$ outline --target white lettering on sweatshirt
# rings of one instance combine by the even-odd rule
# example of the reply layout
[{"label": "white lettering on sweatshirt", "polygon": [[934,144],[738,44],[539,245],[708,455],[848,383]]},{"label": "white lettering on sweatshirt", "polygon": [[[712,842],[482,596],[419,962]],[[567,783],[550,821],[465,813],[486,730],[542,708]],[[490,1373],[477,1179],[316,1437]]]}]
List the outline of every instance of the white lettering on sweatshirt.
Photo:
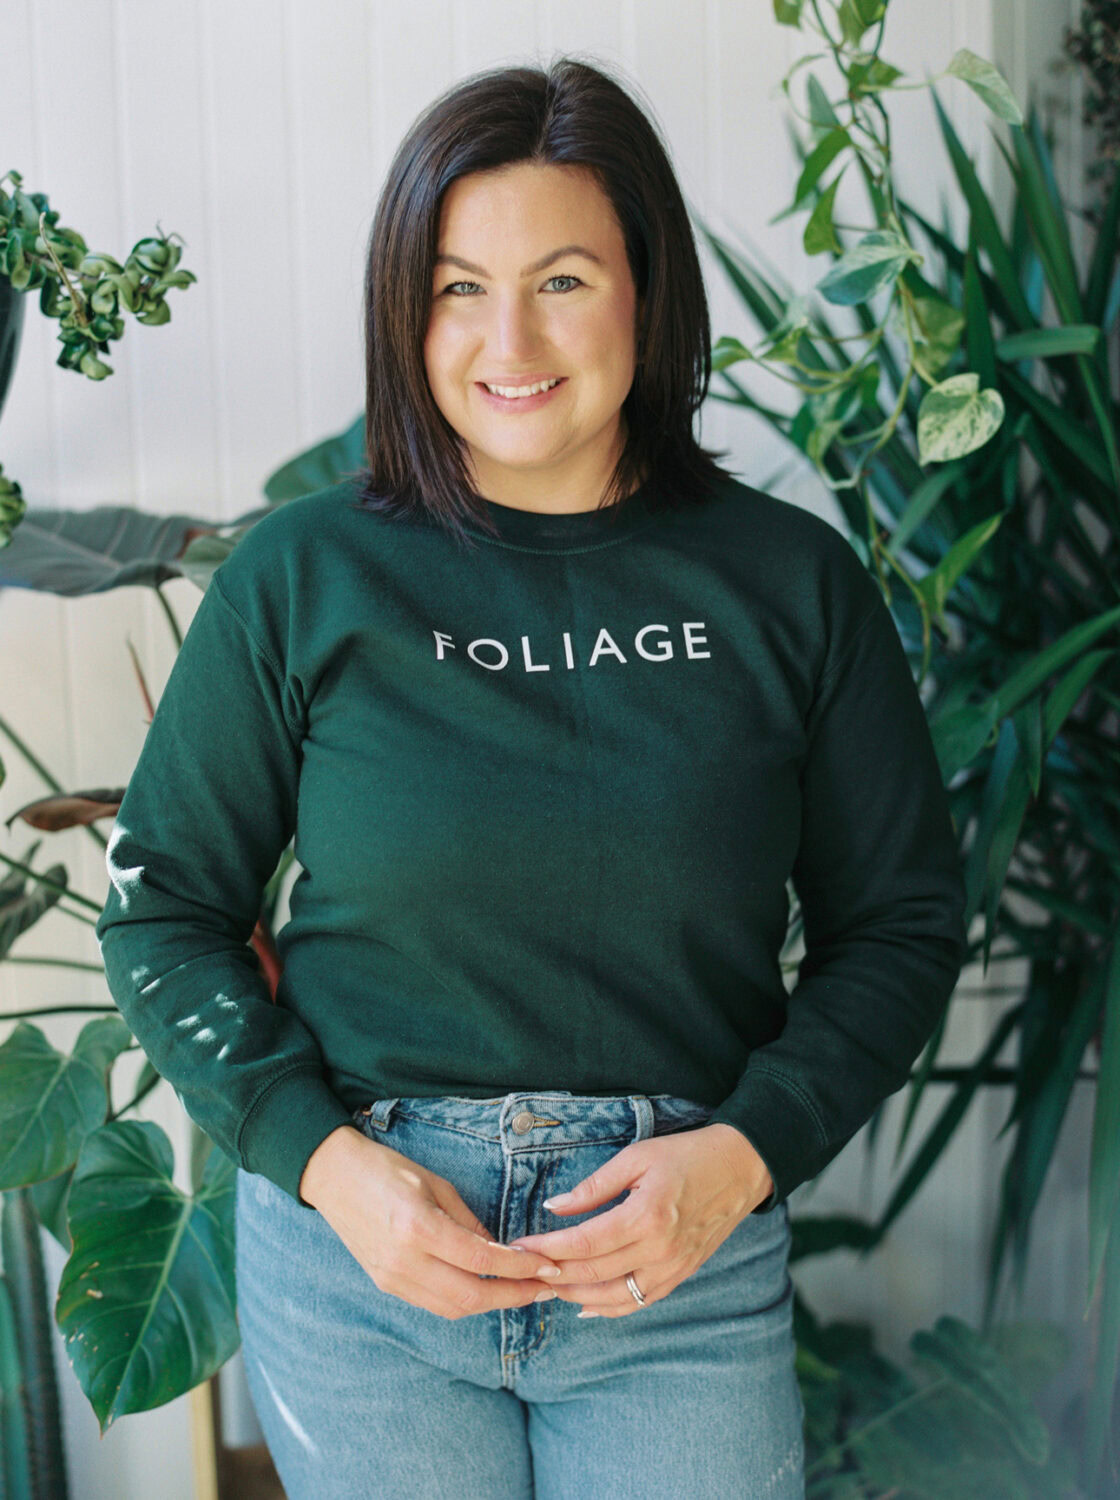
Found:
[{"label": "white lettering on sweatshirt", "polygon": [[[633,650],[647,661],[667,661],[674,655],[670,626],[652,622],[640,628],[634,636]],[[470,641],[465,652],[476,665],[493,671],[506,669],[511,660],[511,652],[500,639],[481,637]],[[607,628],[602,626],[587,658],[587,666],[595,666],[604,655],[623,665],[630,664]],[[707,637],[696,633],[704,630],[705,622],[680,622],[685,656],[692,658],[708,658],[712,652],[698,648],[707,643]],[[534,660],[534,646],[527,635],[520,636],[520,656],[524,672],[550,671],[552,664],[549,660]],[[442,661],[457,647],[451,635],[434,630],[436,660]],[[562,638],[564,663],[569,671],[577,665],[570,631],[563,631]],[[664,632],[655,650],[649,649],[645,639],[650,632]],[[538,644],[543,656],[548,653]]]}]

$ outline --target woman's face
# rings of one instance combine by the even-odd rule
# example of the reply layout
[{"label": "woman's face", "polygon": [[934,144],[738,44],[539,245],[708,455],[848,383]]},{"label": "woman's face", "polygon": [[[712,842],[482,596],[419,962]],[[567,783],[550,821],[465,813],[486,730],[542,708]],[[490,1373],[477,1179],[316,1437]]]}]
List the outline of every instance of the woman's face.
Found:
[{"label": "woman's face", "polygon": [[[584,167],[520,163],[455,180],[443,197],[430,318],[424,348],[427,377],[436,405],[465,443],[479,493],[498,502],[545,510],[581,510],[596,505],[625,442],[619,414],[635,374],[637,297],[620,227],[609,200]],[[559,378],[553,390],[529,397],[490,394],[487,384],[516,389]]]}]

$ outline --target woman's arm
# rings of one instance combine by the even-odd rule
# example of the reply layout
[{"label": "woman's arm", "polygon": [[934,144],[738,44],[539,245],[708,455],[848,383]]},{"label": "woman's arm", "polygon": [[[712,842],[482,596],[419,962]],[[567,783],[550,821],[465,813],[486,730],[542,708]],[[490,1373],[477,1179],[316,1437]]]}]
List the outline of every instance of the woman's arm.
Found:
[{"label": "woman's arm", "polygon": [[96,928],[110,990],[125,1020],[157,1069],[172,1084],[188,1113],[232,1160],[280,1185],[299,1201],[299,1178],[313,1150],[351,1114],[326,1084],[317,1040],[292,1011],[274,1003],[248,941],[259,915],[261,896],[294,829],[300,758],[300,727],[279,666],[254,638],[223,590],[221,574],[229,559],[214,575],[185,636],[122,801],[106,856],[111,889]]},{"label": "woman's arm", "polygon": [[735,1090],[710,1116],[740,1129],[765,1161],[775,1181],[775,1193],[759,1210],[772,1209],[798,1185],[823,1170],[887,1095],[901,1088],[951,996],[968,950],[963,915],[966,893],[948,801],[920,697],[894,620],[877,588],[873,602],[821,678],[807,719],[808,747],[801,774],[801,840],[791,876],[802,907],[806,950],[781,1036],[753,1052]]}]

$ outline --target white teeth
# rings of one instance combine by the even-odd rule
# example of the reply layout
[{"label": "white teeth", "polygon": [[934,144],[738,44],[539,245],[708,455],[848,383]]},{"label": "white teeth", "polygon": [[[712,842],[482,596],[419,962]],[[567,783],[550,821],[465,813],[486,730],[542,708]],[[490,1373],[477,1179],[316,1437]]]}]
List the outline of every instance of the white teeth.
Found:
[{"label": "white teeth", "polygon": [[559,378],[525,387],[513,388],[494,386],[484,383],[486,389],[509,399],[524,397],[532,395],[544,390],[550,389],[559,383]]}]

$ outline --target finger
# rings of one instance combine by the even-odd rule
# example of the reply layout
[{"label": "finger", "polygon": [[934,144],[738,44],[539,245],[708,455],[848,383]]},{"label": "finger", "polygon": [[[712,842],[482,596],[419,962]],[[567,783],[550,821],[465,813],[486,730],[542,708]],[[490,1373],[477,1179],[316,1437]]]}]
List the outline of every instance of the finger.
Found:
[{"label": "finger", "polygon": [[520,1252],[492,1242],[490,1234],[455,1191],[452,1185],[447,1184],[453,1197],[449,1198],[437,1185],[433,1186],[434,1195],[442,1200],[429,1205],[416,1224],[420,1250],[475,1276],[520,1280],[542,1275],[551,1280],[557,1280],[556,1267],[546,1258],[533,1252]]},{"label": "finger", "polygon": [[640,1303],[633,1297],[625,1278],[604,1285],[565,1289],[565,1296],[575,1301],[574,1293],[587,1293],[579,1297],[579,1311],[606,1317],[619,1317],[642,1311],[646,1307],[668,1295],[685,1277],[678,1275],[658,1278],[657,1268],[644,1268],[632,1273],[646,1301]]},{"label": "finger", "polygon": [[544,1233],[518,1236],[511,1244],[558,1262],[569,1261],[586,1262],[630,1249],[640,1237],[640,1225],[634,1205],[628,1201],[615,1208],[596,1215],[580,1224]]},{"label": "finger", "polygon": [[422,1279],[401,1273],[392,1275],[391,1284],[379,1289],[443,1317],[451,1319],[478,1314],[491,1310],[529,1305],[544,1287],[543,1283],[527,1284],[523,1281],[503,1279],[481,1280],[431,1257],[414,1259],[413,1268],[421,1272]]}]

